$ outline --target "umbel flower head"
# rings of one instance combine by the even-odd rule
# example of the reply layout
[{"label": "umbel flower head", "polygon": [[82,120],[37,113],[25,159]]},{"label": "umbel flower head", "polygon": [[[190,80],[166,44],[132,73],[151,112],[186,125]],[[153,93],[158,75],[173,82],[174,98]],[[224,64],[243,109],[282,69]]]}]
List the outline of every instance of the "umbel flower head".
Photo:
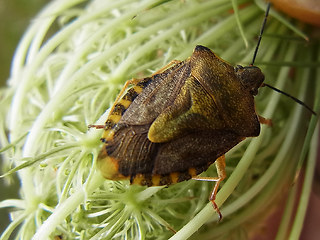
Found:
[{"label": "umbel flower head", "polygon": [[[11,223],[1,235],[1,239],[15,238],[22,239],[185,239],[192,237],[196,239],[233,239],[248,238],[262,226],[266,217],[276,209],[277,199],[290,195],[288,202],[292,201],[297,186],[292,184],[296,173],[300,170],[308,152],[307,172],[315,165],[316,137],[312,138],[316,125],[316,119],[304,108],[285,97],[266,89],[261,89],[256,99],[257,113],[273,121],[273,127],[262,126],[260,137],[246,140],[227,153],[227,179],[217,195],[216,202],[221,208],[224,220],[217,224],[218,217],[208,199],[213,183],[190,180],[167,187],[146,187],[130,185],[128,181],[113,181],[104,179],[96,167],[96,160],[101,147],[100,139],[102,130],[88,129],[88,124],[103,124],[107,117],[107,110],[112,104],[125,81],[150,75],[174,59],[183,60],[190,56],[195,46],[199,44],[209,47],[222,58],[233,64],[248,65],[251,61],[265,9],[264,2],[218,0],[212,1],[190,0],[186,1],[148,0],[113,0],[71,1],[57,0],[49,3],[31,23],[16,51],[12,64],[11,75],[6,87],[0,91],[0,135],[4,179],[10,179],[13,173],[20,179],[20,199],[9,199],[1,202],[0,207],[11,207]],[[306,45],[301,32],[273,13],[277,18],[270,18],[255,64],[264,72],[267,82],[305,101],[317,111],[319,104],[320,80],[319,58],[320,47],[318,42]],[[279,238],[288,234],[299,236],[305,211],[298,212],[293,227],[288,223],[294,206],[288,205],[279,230]],[[306,195],[310,190],[312,172],[305,175]],[[204,176],[215,176],[216,172],[214,165],[205,172]],[[301,208],[307,207],[304,201]]]}]

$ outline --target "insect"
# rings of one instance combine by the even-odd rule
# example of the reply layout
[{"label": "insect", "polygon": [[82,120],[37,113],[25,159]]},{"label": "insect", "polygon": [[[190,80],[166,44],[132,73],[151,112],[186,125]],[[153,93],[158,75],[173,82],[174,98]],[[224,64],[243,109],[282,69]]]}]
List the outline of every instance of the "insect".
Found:
[{"label": "insect", "polygon": [[[270,86],[263,83],[264,75],[258,67],[253,66],[254,61],[261,38],[268,13],[269,5],[251,65],[245,67],[239,66],[234,67],[223,60],[206,47],[197,45],[189,58],[183,61],[174,61],[149,77],[127,81],[114,103],[104,125],[92,125],[88,127],[103,128],[104,132],[101,140],[104,144],[98,158],[97,164],[103,176],[108,179],[115,180],[129,180],[133,184],[152,186],[167,185],[191,179],[210,181],[215,181],[216,183],[209,197],[221,220],[222,216],[215,202],[215,197],[220,183],[226,177],[225,168],[225,153],[247,137],[255,137],[259,135],[261,123],[270,124],[270,121],[258,116],[255,110],[254,98],[261,86]],[[216,164],[218,177],[203,177],[197,176],[214,163]]]}]

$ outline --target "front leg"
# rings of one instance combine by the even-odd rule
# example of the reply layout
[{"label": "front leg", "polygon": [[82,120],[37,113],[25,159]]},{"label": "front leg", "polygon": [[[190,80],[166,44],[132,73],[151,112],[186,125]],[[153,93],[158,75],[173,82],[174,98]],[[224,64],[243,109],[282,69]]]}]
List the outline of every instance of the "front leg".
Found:
[{"label": "front leg", "polygon": [[[110,110],[106,123],[104,125],[100,124],[97,125],[93,124],[88,125],[88,128],[104,129],[106,130],[111,128],[111,126],[107,124],[110,119],[112,115],[117,115],[119,114],[115,113],[119,111],[115,109],[124,97],[123,95],[124,93],[127,89],[129,85],[133,85],[134,88],[138,83],[142,81],[144,79],[132,79],[127,81],[126,82],[118,95],[113,105]],[[130,105],[132,101],[130,103],[130,101],[125,105]],[[125,96],[130,94],[132,93],[128,92],[127,93]],[[129,106],[125,106],[126,108]],[[129,96],[126,97],[129,98]],[[131,97],[132,99],[132,96]]]},{"label": "front leg", "polygon": [[161,68],[157,71],[152,74],[153,77],[154,75],[162,73],[163,71],[169,68],[174,65],[181,63],[181,61],[177,60],[173,60],[168,63],[168,64]]}]

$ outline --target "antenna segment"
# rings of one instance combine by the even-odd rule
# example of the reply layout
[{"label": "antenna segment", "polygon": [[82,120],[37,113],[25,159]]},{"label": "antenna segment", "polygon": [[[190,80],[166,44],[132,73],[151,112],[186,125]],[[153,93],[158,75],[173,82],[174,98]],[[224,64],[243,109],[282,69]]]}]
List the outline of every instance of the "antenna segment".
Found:
[{"label": "antenna segment", "polygon": [[267,8],[265,14],[264,20],[261,27],[259,36],[256,48],[255,49],[252,61],[253,62],[249,65],[253,66],[255,61],[256,57],[260,44],[264,30],[266,25],[267,19],[269,13],[270,7],[271,6],[270,1],[267,6]]}]

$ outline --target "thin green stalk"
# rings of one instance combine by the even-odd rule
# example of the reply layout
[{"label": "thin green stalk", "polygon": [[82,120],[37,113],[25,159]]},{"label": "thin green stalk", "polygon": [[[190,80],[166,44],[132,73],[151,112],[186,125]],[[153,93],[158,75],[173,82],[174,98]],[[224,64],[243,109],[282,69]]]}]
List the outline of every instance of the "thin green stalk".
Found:
[{"label": "thin green stalk", "polygon": [[42,161],[56,154],[57,153],[62,153],[62,151],[68,150],[72,148],[76,147],[79,145],[72,143],[74,144],[68,144],[54,148],[45,153],[41,154],[40,153],[37,157],[31,158],[27,158],[19,159],[18,163],[19,162],[23,162],[23,163],[12,169],[11,169],[4,174],[0,176],[1,178],[9,175],[18,171],[22,169],[24,169],[40,161]]},{"label": "thin green stalk", "polygon": [[47,239],[49,236],[64,219],[77,208],[80,204],[84,202],[86,196],[91,193],[99,187],[106,180],[99,174],[95,174],[88,185],[87,189],[81,188],[77,189],[71,196],[58,206],[45,222],[39,228],[35,234],[32,240],[40,240]]},{"label": "thin green stalk", "polygon": [[241,21],[240,21],[239,17],[238,4],[236,0],[231,0],[234,12],[235,18],[238,28],[240,32],[241,37],[243,40],[245,47],[248,48],[249,44],[248,46],[248,41],[244,33]]},{"label": "thin green stalk", "polygon": [[[94,12],[76,21],[72,24],[68,26],[62,31],[61,31],[46,43],[40,50],[35,58],[27,65],[28,67],[24,70],[20,70],[21,61],[23,64],[25,60],[24,56],[25,56],[24,52],[26,52],[30,41],[24,39],[19,46],[14,62],[13,66],[12,71],[17,72],[12,74],[13,78],[20,81],[13,85],[18,86],[15,94],[11,108],[11,124],[9,128],[11,129],[11,139],[14,140],[19,136],[20,123],[18,122],[21,111],[21,107],[24,100],[25,96],[29,89],[33,85],[29,83],[33,80],[33,76],[37,70],[43,63],[46,57],[56,48],[64,41],[70,37],[72,33],[78,29],[86,23],[104,14],[108,11],[114,7],[117,7],[117,5],[107,5],[107,7],[98,12]],[[26,35],[32,37],[37,33],[38,25],[33,26],[35,27],[31,27],[30,32]],[[49,5],[47,10],[44,11],[44,16],[40,15],[39,17],[42,18],[46,15],[48,15],[52,7]],[[66,4],[65,1],[61,1],[62,6],[60,7],[65,8]],[[20,63],[15,64],[16,58]],[[83,0],[79,0],[74,2],[77,3]],[[18,68],[19,73],[14,70]],[[55,1],[54,5],[58,4]],[[117,3],[120,5],[122,2]],[[23,72],[23,78],[21,77]]]},{"label": "thin green stalk", "polygon": [[294,223],[293,222],[292,230],[290,234],[288,239],[292,240],[296,240],[300,239],[300,236],[304,225],[305,217],[309,201],[310,195],[312,188],[312,182],[313,182],[317,157],[318,148],[318,141],[319,135],[318,137],[319,129],[319,124],[318,124],[316,129],[315,130],[311,141],[309,155],[306,167],[305,175],[301,193],[300,196],[299,203]]},{"label": "thin green stalk", "polygon": [[27,213],[23,213],[13,220],[9,225],[4,231],[1,235],[0,240],[8,240],[10,237],[13,231],[26,219],[29,214]]},{"label": "thin green stalk", "polygon": [[[11,73],[12,79],[11,77],[10,82],[13,86],[17,86],[20,82],[15,82],[20,80],[19,77],[23,71],[24,66],[26,62],[27,56],[31,60],[33,60],[36,54],[33,47],[32,55],[28,52],[29,48],[28,46],[34,41],[34,37],[39,33],[39,28],[43,29],[47,29],[52,23],[56,16],[52,14],[53,10],[56,13],[60,12],[69,8],[84,1],[85,0],[71,0],[67,2],[62,0],[61,2],[55,1],[50,3],[38,14],[37,18],[43,21],[34,21],[34,24],[30,26],[24,35],[21,41],[17,47],[12,63]],[[37,38],[37,45],[39,48],[39,43],[43,37],[43,31]]]},{"label": "thin green stalk", "polygon": [[286,240],[288,236],[288,232],[290,228],[290,225],[294,210],[295,204],[295,197],[297,193],[297,190],[298,186],[296,185],[294,185],[290,190],[287,200],[285,204],[285,208],[281,219],[280,226],[279,226],[275,240]]},{"label": "thin green stalk", "polygon": [[[299,239],[302,229],[309,201],[313,181],[315,172],[314,171],[316,165],[318,148],[319,132],[319,125],[318,116],[312,116],[309,126],[308,132],[306,137],[306,141],[304,143],[304,147],[301,153],[300,162],[304,159],[307,153],[307,149],[310,142],[308,159],[306,164],[306,168],[304,178],[304,180],[300,196],[299,204],[295,218],[289,238],[290,240]],[[319,113],[320,105],[320,99],[318,94],[320,90],[320,85],[318,84],[315,90],[316,98],[314,107]],[[316,73],[320,74],[320,69],[318,68]],[[301,168],[301,162],[298,167]],[[315,79],[316,82],[320,79]],[[318,57],[319,60],[319,54]]]},{"label": "thin green stalk", "polygon": [[[84,44],[82,44],[80,48],[66,66],[63,70],[56,82],[55,85],[53,94],[64,89],[65,79],[70,78],[77,69],[82,58],[84,58],[86,54],[90,53],[92,46],[100,40],[107,33],[123,22],[132,20],[133,16],[137,15],[140,12],[138,8],[134,8],[130,11],[129,11],[117,18],[116,18],[103,26],[86,40]],[[105,13],[111,9],[116,8],[128,2],[128,0],[123,1],[116,1],[114,5],[105,5],[108,7],[105,9],[98,15],[96,13],[92,14],[96,16],[100,16]],[[155,2],[160,0],[155,0],[151,1],[145,1],[141,3],[140,9],[145,9],[151,6]]]},{"label": "thin green stalk", "polygon": [[[217,5],[212,12],[204,12],[203,14],[197,15],[192,12],[187,15],[185,13],[177,18],[181,19],[184,18],[187,19],[179,24],[175,25],[172,27],[165,30],[159,37],[155,38],[148,42],[142,45],[134,51],[123,61],[119,65],[113,72],[113,76],[123,76],[132,65],[132,62],[134,62],[145,55],[149,52],[157,48],[158,44],[168,39],[173,35],[184,29],[193,25],[197,25],[207,19],[211,16],[227,10],[229,9],[229,5],[225,5],[219,6],[219,2],[217,1],[213,3],[217,4]],[[149,26],[150,29],[157,29],[157,22]],[[174,23],[176,20],[176,18],[172,18],[168,20],[170,24]],[[203,6],[203,9],[199,9],[199,12],[203,10],[207,7],[214,7],[210,5]],[[224,26],[228,26],[231,25],[227,23],[223,20]],[[186,55],[190,54],[189,51],[185,51]],[[222,2],[224,1],[219,1]],[[234,17],[229,17],[232,18]]]},{"label": "thin green stalk", "polygon": [[[287,27],[299,36],[303,38],[307,41],[309,40],[309,37],[303,32],[301,30],[291,23],[289,19],[284,17],[283,14],[280,13],[271,8],[270,11],[270,15],[272,15],[274,17],[284,25]],[[266,9],[266,2],[262,0],[255,0],[255,3],[262,9]]]}]

